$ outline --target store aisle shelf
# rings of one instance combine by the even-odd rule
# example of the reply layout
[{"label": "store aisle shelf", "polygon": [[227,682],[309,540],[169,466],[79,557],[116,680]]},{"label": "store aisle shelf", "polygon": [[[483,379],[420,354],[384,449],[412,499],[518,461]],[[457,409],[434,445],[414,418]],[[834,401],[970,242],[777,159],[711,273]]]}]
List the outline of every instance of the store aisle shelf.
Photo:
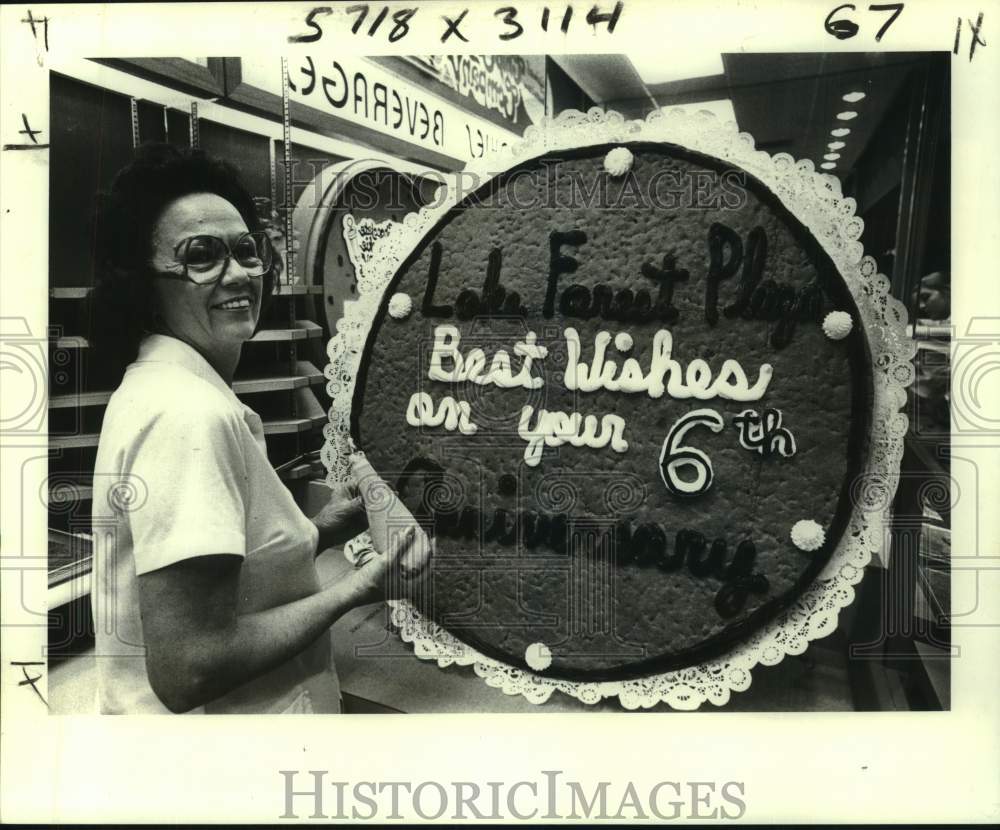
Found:
[{"label": "store aisle shelf", "polygon": [[62,349],[87,349],[91,347],[91,343],[87,338],[79,336],[65,336],[56,338],[50,341],[50,347]]},{"label": "store aisle shelf", "polygon": [[316,474],[313,465],[308,463],[301,463],[289,469],[279,471],[279,477],[283,480],[297,480],[310,477]]},{"label": "store aisle shelf", "polygon": [[325,416],[311,416],[303,418],[278,418],[262,420],[265,435],[288,434],[307,432],[326,423],[327,419]]},{"label": "store aisle shelf", "polygon": [[[303,418],[287,417],[262,420],[265,435],[284,434],[291,434],[305,432],[325,424],[327,420],[326,416],[317,415]],[[97,447],[99,440],[99,433],[85,433],[76,435],[56,436],[50,437],[50,447],[61,449]]]},{"label": "store aisle shelf", "polygon": [[290,328],[274,328],[260,329],[249,341],[254,343],[295,341],[322,337],[322,327],[311,321],[300,320],[294,322]]},{"label": "store aisle shelf", "polygon": [[[246,377],[234,380],[233,389],[237,395],[284,391],[288,391],[324,383],[325,379],[322,372],[309,361],[296,361],[295,374],[286,374],[278,373]],[[89,407],[107,405],[113,392],[106,390],[82,392],[54,395],[49,398],[49,405],[52,409]]]},{"label": "store aisle shelf", "polygon": [[323,286],[319,285],[309,285],[295,284],[291,285],[285,284],[279,284],[275,290],[275,295],[281,296],[321,295],[323,292]]},{"label": "store aisle shelf", "polygon": [[235,380],[233,384],[233,389],[238,395],[291,390],[305,387],[310,385],[310,380],[307,376],[274,374],[270,375],[244,378]]},{"label": "store aisle shelf", "polygon": [[[93,489],[92,485],[86,484],[78,484],[60,481],[53,484],[50,481],[49,496],[49,504],[64,502],[71,495],[78,501],[92,500],[93,496]],[[53,490],[56,494],[53,500]]]},{"label": "store aisle shelf", "polygon": [[59,449],[82,448],[97,447],[99,440],[99,433],[82,433],[82,434],[50,436],[49,443],[50,448]]},{"label": "store aisle shelf", "polygon": [[90,589],[90,575],[92,570],[93,544],[93,535],[85,532],[67,532],[49,528],[48,534],[48,555],[49,569],[47,581],[48,593],[48,608],[54,609],[88,593]]},{"label": "store aisle shelf", "polygon": [[86,299],[93,291],[93,287],[89,286],[74,286],[72,287],[51,287],[49,291],[50,298],[55,299]]},{"label": "store aisle shelf", "polygon": [[295,366],[295,375],[307,378],[310,386],[325,384],[326,379],[322,371],[309,361],[305,360],[297,360]]},{"label": "store aisle shelf", "polygon": [[108,391],[91,391],[56,395],[50,396],[49,405],[51,409],[75,408],[106,405],[110,399],[112,393]]}]

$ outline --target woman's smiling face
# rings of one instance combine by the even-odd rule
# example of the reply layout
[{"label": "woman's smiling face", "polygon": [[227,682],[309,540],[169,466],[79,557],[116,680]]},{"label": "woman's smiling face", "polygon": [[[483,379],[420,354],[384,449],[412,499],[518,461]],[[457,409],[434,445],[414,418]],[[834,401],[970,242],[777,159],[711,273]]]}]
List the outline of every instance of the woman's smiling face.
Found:
[{"label": "woman's smiling face", "polygon": [[[260,314],[263,284],[262,277],[251,277],[235,258],[230,258],[222,278],[213,284],[198,285],[187,280],[155,279],[155,288],[161,316],[169,333],[190,344],[206,355],[228,352],[252,337]],[[248,231],[247,225],[234,205],[220,196],[210,193],[197,193],[183,196],[168,204],[158,220],[152,235],[152,266],[157,272],[183,273],[183,265],[179,259],[186,240],[197,235],[216,236],[232,248],[240,236]]]}]

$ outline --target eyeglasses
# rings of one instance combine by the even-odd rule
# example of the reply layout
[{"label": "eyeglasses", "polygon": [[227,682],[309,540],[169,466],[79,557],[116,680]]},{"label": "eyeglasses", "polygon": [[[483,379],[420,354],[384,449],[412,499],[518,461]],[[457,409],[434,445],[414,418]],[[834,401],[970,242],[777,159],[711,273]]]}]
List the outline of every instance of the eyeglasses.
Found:
[{"label": "eyeglasses", "polygon": [[157,272],[160,277],[187,280],[199,285],[208,285],[219,281],[225,274],[231,259],[235,259],[250,277],[260,277],[271,269],[273,261],[273,250],[270,240],[264,231],[255,231],[242,234],[231,247],[222,239],[209,235],[197,235],[184,240],[174,249],[178,264],[184,267],[183,274],[171,272]]}]

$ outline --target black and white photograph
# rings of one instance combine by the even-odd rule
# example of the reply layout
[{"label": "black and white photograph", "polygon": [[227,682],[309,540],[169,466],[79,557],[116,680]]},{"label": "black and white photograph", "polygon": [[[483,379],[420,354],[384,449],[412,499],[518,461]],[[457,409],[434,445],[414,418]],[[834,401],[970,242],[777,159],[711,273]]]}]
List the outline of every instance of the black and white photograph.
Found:
[{"label": "black and white photograph", "polygon": [[[4,10],[3,205],[3,701],[5,820],[38,821],[740,821],[996,820],[997,591],[995,489],[1000,312],[991,262],[998,220],[996,6],[802,4],[795,9],[655,2],[397,3],[26,6]],[[63,792],[13,790],[27,774],[68,780]],[[96,783],[118,770],[127,797]]]}]

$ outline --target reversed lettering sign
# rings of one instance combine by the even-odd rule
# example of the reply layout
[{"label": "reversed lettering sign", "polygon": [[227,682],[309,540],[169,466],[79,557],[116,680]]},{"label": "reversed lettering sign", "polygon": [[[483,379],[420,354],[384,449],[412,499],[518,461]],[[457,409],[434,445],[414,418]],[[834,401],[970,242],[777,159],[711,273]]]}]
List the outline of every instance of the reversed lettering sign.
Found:
[{"label": "reversed lettering sign", "polygon": [[[473,114],[468,113],[379,66],[362,58],[343,56],[337,59],[302,56],[289,59],[289,94],[292,101],[332,114],[376,131],[464,161],[472,160],[517,139],[517,135]],[[280,69],[273,65],[247,61],[242,65],[243,82],[280,95]]]}]

